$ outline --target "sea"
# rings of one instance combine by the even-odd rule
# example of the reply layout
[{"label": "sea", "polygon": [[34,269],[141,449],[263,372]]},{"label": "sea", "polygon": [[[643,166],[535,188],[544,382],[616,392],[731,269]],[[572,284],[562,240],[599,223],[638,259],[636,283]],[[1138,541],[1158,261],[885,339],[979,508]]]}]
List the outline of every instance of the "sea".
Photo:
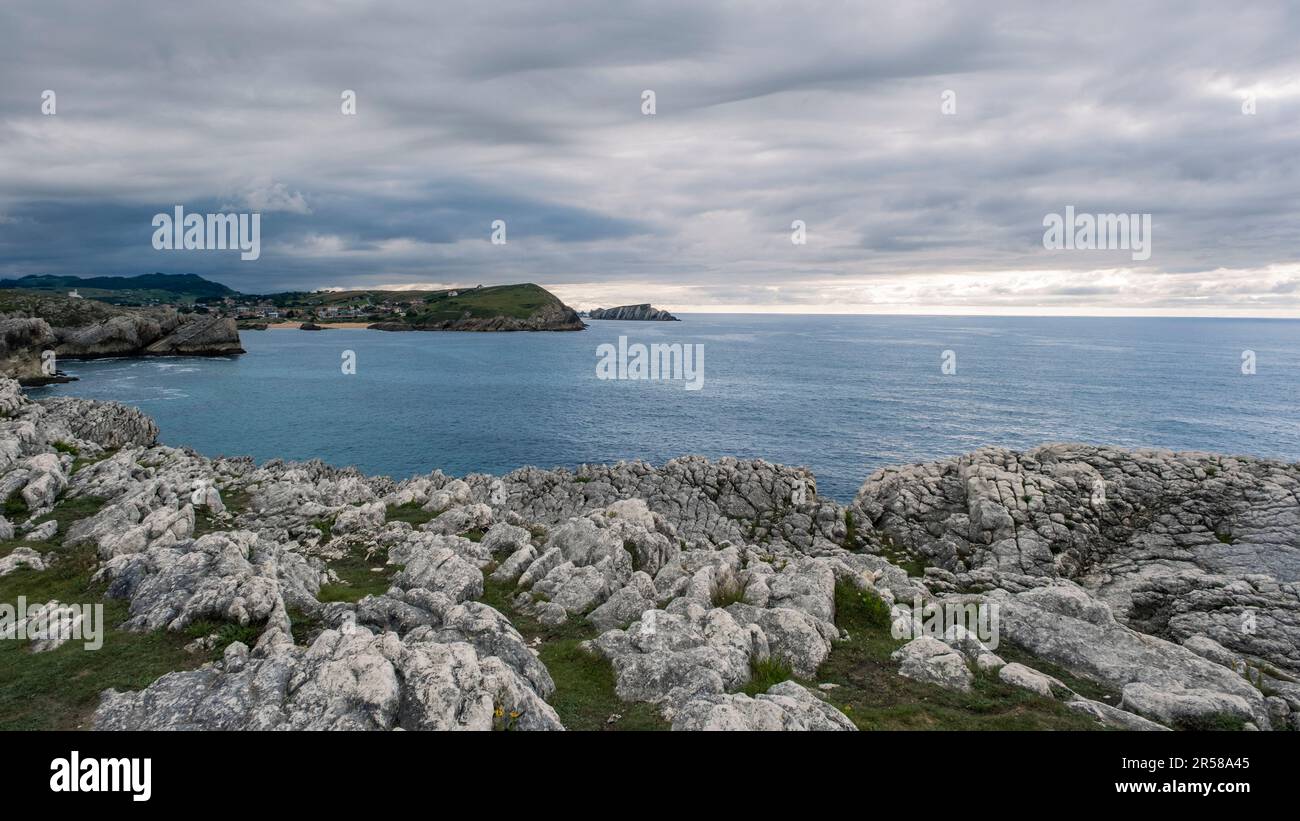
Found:
[{"label": "sea", "polygon": [[[30,390],[31,396],[70,395],[112,400],[140,407],[158,422],[162,442],[207,454],[324,461],[399,478],[429,473],[507,472],[522,466],[562,467],[640,459],[657,464],[687,454],[757,458],[812,469],[821,495],[848,502],[868,476],[879,467],[959,455],[984,446],[1027,447],[1060,441],[1222,452],[1300,461],[1300,320],[1155,318],[1089,318],[683,314],[680,322],[591,321],[587,331],[549,333],[380,332],[361,329],[243,331],[240,357],[61,360],[59,366],[79,381]],[[671,367],[657,368],[659,379],[634,378],[651,352],[672,362],[679,349],[697,369],[694,382]]]}]

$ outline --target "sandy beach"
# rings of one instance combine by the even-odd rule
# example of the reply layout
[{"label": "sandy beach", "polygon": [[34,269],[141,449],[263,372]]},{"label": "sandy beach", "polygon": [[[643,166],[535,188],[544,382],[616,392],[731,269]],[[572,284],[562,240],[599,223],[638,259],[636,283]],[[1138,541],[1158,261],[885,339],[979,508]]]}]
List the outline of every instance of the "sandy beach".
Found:
[{"label": "sandy beach", "polygon": [[[322,328],[359,329],[364,329],[373,323],[365,322],[337,322],[331,323],[317,322],[315,324]],[[302,323],[296,322],[285,322],[283,323],[268,323],[267,329],[284,329],[299,330]]]}]

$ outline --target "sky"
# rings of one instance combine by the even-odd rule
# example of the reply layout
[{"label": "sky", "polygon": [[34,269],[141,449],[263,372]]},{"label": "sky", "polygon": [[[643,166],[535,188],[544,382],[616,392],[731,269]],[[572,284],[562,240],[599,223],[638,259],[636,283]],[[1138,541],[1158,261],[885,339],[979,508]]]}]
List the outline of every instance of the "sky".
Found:
[{"label": "sky", "polygon": [[[248,293],[340,287],[414,287],[537,282],[577,308],[648,302],[674,311],[1300,316],[1300,4],[1247,2],[754,2],[569,0],[562,4],[329,1],[118,3],[8,0],[0,9],[0,275],[198,273]],[[228,250],[155,250],[152,219],[180,205],[189,213],[259,213],[262,251],[255,261]],[[1123,249],[1044,248],[1044,219],[1071,207],[1078,213],[1150,215],[1150,257]],[[505,221],[505,244],[492,243],[493,221]],[[344,114],[344,91],[355,92],[355,114]]]}]

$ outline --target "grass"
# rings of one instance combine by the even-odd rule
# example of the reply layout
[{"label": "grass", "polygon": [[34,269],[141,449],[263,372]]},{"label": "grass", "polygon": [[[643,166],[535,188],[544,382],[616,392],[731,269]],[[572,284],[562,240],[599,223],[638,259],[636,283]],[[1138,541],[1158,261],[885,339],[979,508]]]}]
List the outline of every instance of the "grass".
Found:
[{"label": "grass", "polygon": [[525,283],[459,291],[457,297],[450,297],[450,291],[438,292],[425,298],[423,308],[411,321],[415,324],[459,319],[467,313],[471,318],[483,318],[500,316],[525,319],[539,312],[543,308],[561,303],[554,295],[537,285]]},{"label": "grass", "polygon": [[771,686],[793,678],[792,670],[789,664],[774,656],[770,656],[766,660],[751,660],[751,679],[740,691],[752,697],[766,692]]},{"label": "grass", "polygon": [[914,553],[896,543],[888,533],[879,533],[879,545],[876,552],[891,563],[905,571],[911,577],[923,577],[925,568],[929,565],[925,557]]},{"label": "grass", "polygon": [[[339,582],[322,585],[316,599],[323,603],[336,602],[356,602],[368,595],[381,595],[389,589],[392,577],[400,569],[395,566],[386,566],[381,558],[367,558],[363,548],[355,547],[339,559],[328,563],[329,568],[339,576]],[[381,567],[383,572],[374,572],[373,567]]]},{"label": "grass", "polygon": [[128,605],[123,600],[105,599],[103,587],[90,582],[98,561],[94,546],[64,548],[61,539],[70,523],[95,512],[103,501],[88,497],[61,500],[48,517],[60,521],[60,534],[48,543],[22,543],[53,554],[50,568],[42,572],[24,569],[0,578],[0,603],[15,605],[21,595],[29,606],[55,599],[67,603],[104,604],[104,637],[102,648],[88,652],[81,641],[70,641],[49,653],[30,653],[27,642],[0,640],[0,730],[78,729],[86,727],[104,688],[141,689],[167,672],[194,667],[203,660],[184,653],[187,636],[167,632],[132,633],[118,627],[129,616]]},{"label": "grass", "polygon": [[[539,655],[557,686],[549,702],[555,709],[565,727],[570,730],[666,730],[668,725],[650,704],[622,702],[615,693],[615,676],[611,665],[606,659],[587,653],[580,648],[581,643],[596,636],[597,630],[585,620],[571,618],[560,626],[547,626],[518,611],[511,602],[516,590],[512,585],[485,578],[484,594],[480,600],[504,614],[527,641],[540,639]],[[607,723],[612,714],[621,716],[616,722]]]},{"label": "grass", "polygon": [[1242,717],[1224,713],[1216,713],[1207,715],[1186,717],[1173,725],[1174,729],[1196,731],[1242,731],[1247,720]]},{"label": "grass", "polygon": [[310,522],[310,525],[318,530],[321,534],[320,544],[324,545],[332,541],[333,537],[333,525],[336,519],[336,515],[327,517]]},{"label": "grass", "polygon": [[851,510],[846,509],[844,513],[844,520],[846,528],[846,534],[843,546],[846,550],[853,551],[857,551],[861,546],[856,527],[855,519]]},{"label": "grass", "polygon": [[69,443],[61,441],[57,441],[51,444],[55,450],[61,453],[66,453],[75,457],[79,456],[80,452],[78,448]]},{"label": "grass", "polygon": [[106,500],[99,497],[90,496],[66,497],[58,502],[50,513],[42,516],[36,521],[36,525],[53,520],[58,523],[58,534],[55,539],[61,539],[75,522],[93,515],[102,509]]},{"label": "grass", "polygon": [[[220,489],[221,498],[227,513],[233,516],[237,516],[247,511],[251,505],[252,499],[251,494],[245,489]],[[227,522],[219,522],[204,505],[195,509],[195,524],[193,535],[196,539],[206,534],[229,528],[234,526]]]},{"label": "grass", "polygon": [[436,517],[437,513],[423,510],[420,502],[409,502],[399,506],[390,505],[386,509],[386,522],[406,522],[417,528]]},{"label": "grass", "polygon": [[[591,731],[600,730],[665,730],[670,727],[651,704],[622,702],[615,694],[615,675],[610,661],[581,650],[579,639],[565,639],[541,645],[539,654],[556,684],[556,690],[550,700],[566,729]],[[620,717],[614,722],[608,721],[614,714]]]},{"label": "grass", "polygon": [[[1096,721],[1057,702],[1004,683],[991,674],[977,673],[971,693],[960,693],[900,676],[890,654],[903,644],[891,637],[888,625],[880,625],[879,607],[852,585],[841,583],[836,586],[837,625],[851,637],[836,643],[827,661],[818,670],[817,681],[839,685],[827,693],[828,701],[838,707],[861,730],[944,729],[967,730],[993,730],[1100,729]],[[1034,660],[1036,670],[1044,667]]]},{"label": "grass", "polygon": [[715,583],[711,593],[711,603],[714,608],[724,608],[732,604],[743,602],[745,590],[735,578],[729,577],[721,581]]},{"label": "grass", "polygon": [[30,513],[30,510],[27,503],[20,493],[16,491],[5,500],[3,506],[3,513],[7,519],[19,521],[25,520]]},{"label": "grass", "polygon": [[218,660],[222,658],[227,647],[236,642],[241,642],[251,649],[256,643],[265,627],[265,623],[243,625],[233,622],[202,620],[191,623],[184,632],[189,640],[204,638],[215,634],[217,638],[210,654],[211,660]]}]

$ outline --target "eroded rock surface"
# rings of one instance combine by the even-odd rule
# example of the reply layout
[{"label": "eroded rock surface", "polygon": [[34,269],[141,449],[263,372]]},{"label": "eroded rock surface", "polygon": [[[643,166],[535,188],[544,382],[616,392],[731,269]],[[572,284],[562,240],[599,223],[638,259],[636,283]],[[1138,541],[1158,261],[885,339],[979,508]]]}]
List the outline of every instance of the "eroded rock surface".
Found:
[{"label": "eroded rock surface", "polygon": [[[642,462],[454,478],[438,472],[397,482],[323,464],[212,458],[157,444],[153,422],[129,407],[77,399],[29,401],[10,380],[0,380],[0,493],[19,512],[0,520],[3,571],[43,572],[61,556],[12,544],[33,534],[90,557],[109,594],[129,603],[125,630],[179,630],[203,621],[250,627],[258,639],[230,645],[221,661],[163,677],[138,693],[106,693],[95,720],[98,728],[559,729],[553,677],[511,617],[590,635],[582,650],[610,663],[619,699],[652,705],[676,729],[851,729],[822,690],[788,680],[753,698],[739,693],[760,666],[781,666],[811,682],[843,636],[837,625],[836,587],[846,583],[879,596],[895,620],[908,620],[915,602],[977,601],[998,608],[1002,639],[1121,696],[1115,706],[1084,698],[1028,661],[1010,664],[973,634],[953,629],[901,645],[894,660],[903,676],[964,692],[981,675],[1056,700],[1104,725],[1131,729],[1200,726],[1228,720],[1262,729],[1300,726],[1297,573],[1300,542],[1297,466],[1244,458],[1056,444],[1022,453],[988,448],[957,459],[881,471],[871,477],[848,508],[820,498],[809,471],[752,460],[680,458],[658,467]],[[323,592],[365,582],[339,576],[341,562],[384,579],[355,601],[322,602]],[[52,531],[52,510],[74,500],[94,500],[97,510]],[[906,555],[929,563],[923,576],[910,575],[898,565]]]}]

